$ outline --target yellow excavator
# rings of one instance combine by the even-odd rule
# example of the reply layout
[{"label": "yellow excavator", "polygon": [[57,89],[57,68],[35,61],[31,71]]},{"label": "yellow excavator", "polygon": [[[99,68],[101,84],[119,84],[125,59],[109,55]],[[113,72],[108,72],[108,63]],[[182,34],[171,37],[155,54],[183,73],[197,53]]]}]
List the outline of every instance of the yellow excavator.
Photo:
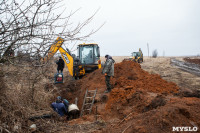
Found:
[{"label": "yellow excavator", "polygon": [[68,67],[69,73],[72,76],[76,79],[78,79],[83,76],[88,72],[90,72],[101,68],[100,51],[98,44],[93,43],[89,44],[79,44],[77,48],[78,54],[77,56],[73,54],[71,54],[70,50],[67,48],[65,49],[61,47],[64,41],[61,37],[58,37],[55,42],[56,43],[52,44],[48,51],[46,53],[44,58],[43,59],[44,62],[46,62],[51,58],[53,57],[55,53],[59,50],[64,61],[67,67]]},{"label": "yellow excavator", "polygon": [[139,52],[133,52],[131,53],[131,57],[124,59],[125,60],[129,60],[134,61],[138,63],[142,63],[143,61],[143,54],[141,50],[141,48],[139,48]]}]

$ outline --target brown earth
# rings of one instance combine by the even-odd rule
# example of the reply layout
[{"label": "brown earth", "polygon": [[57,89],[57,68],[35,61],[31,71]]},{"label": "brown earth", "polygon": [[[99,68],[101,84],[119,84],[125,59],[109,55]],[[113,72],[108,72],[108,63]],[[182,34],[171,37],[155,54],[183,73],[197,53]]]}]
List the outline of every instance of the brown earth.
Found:
[{"label": "brown earth", "polygon": [[[167,93],[165,94],[172,93],[177,93],[179,88],[175,83],[164,81],[159,75],[155,74],[150,74],[146,71],[142,70],[140,64],[133,62],[129,61],[125,61],[120,63],[115,64],[115,74],[114,79],[113,77],[111,81],[112,83],[114,88],[112,91],[112,95],[113,99],[110,98],[107,105],[112,104],[112,101],[120,100],[121,101],[126,100],[129,95],[131,95],[136,92],[136,89],[143,90],[150,92],[159,93]],[[77,87],[81,88],[80,96],[84,96],[85,90],[88,89],[93,89],[98,88],[98,92],[102,93],[104,92],[106,87],[105,84],[105,78],[101,73],[101,68],[100,70],[96,70],[96,71],[89,74],[82,79],[75,83]],[[79,104],[81,105],[83,101],[83,98],[79,97]]]},{"label": "brown earth", "polygon": [[[0,127],[0,131],[8,118],[10,122],[13,117],[16,122],[21,122],[22,130],[19,131],[28,132],[28,126],[34,123],[37,125],[37,132],[94,132],[98,133],[103,132],[114,132],[119,133],[123,132],[128,133],[137,132],[141,133],[148,132],[154,133],[167,132],[172,132],[172,127],[177,126],[187,126],[191,127],[196,126],[200,127],[200,99],[193,95],[187,96],[189,95],[180,95],[183,89],[184,85],[182,84],[181,88],[172,82],[174,77],[166,72],[164,77],[162,71],[168,71],[165,67],[167,66],[170,71],[172,69],[167,65],[171,63],[164,61],[163,69],[161,64],[156,64],[156,59],[153,61],[150,59],[153,66],[149,72],[142,69],[148,60],[140,65],[134,62],[126,61],[115,64],[115,76],[111,80],[113,87],[112,91],[109,93],[104,93],[106,87],[105,82],[105,77],[101,73],[102,70],[97,70],[87,75],[79,80],[73,80],[66,71],[64,72],[65,78],[64,84],[53,84],[53,78],[51,78],[54,71],[52,67],[48,69],[49,73],[46,75],[47,79],[40,80],[36,87],[34,95],[34,102],[30,104],[31,99],[27,96],[28,101],[22,101],[25,94],[30,94],[24,91],[24,93],[20,93],[23,89],[19,86],[17,90],[8,89],[3,98],[10,101],[6,103],[12,103],[11,109],[2,99],[1,102],[6,106],[1,109],[5,112],[0,113],[0,118],[6,119],[3,122],[1,119]],[[95,99],[95,103],[91,114],[69,121],[60,118],[51,110],[49,105],[53,102],[58,95],[69,100],[70,103],[74,103],[74,99],[78,97],[78,105],[81,110],[86,89],[94,89],[98,89],[97,95]],[[54,113],[53,117],[50,119],[41,119],[33,121],[28,120],[29,116],[38,114],[44,111]],[[13,83],[18,81],[15,81],[14,77],[12,83],[8,82],[9,75],[2,74],[2,82],[3,88],[10,88],[14,87]],[[14,93],[23,97],[21,98],[11,98]],[[10,118],[4,110],[10,111]],[[5,89],[1,89],[1,93],[5,93]],[[145,70],[149,70],[147,64]],[[8,130],[13,131],[11,126]],[[15,115],[11,114],[14,110]],[[15,73],[20,70],[16,70]],[[27,80],[21,80],[24,82]],[[96,112],[96,107],[97,109],[97,115]]]},{"label": "brown earth", "polygon": [[192,59],[188,57],[183,59],[185,60],[184,61],[191,63],[197,64],[200,65],[200,59]]},{"label": "brown earth", "polygon": [[171,98],[166,104],[166,105],[158,107],[146,112],[140,112],[138,113],[134,110],[122,121],[115,125],[107,128],[106,131],[111,132],[115,132],[119,133],[123,132],[130,133],[136,132],[137,133],[155,133],[168,132],[166,133],[172,132],[172,127],[183,127],[187,126],[191,127],[195,126],[199,127],[200,125],[199,116],[200,118],[199,103],[200,99],[196,98]]},{"label": "brown earth", "polygon": [[[97,105],[98,109],[98,119],[106,123],[107,127],[102,130],[97,132],[124,132],[122,131],[131,132],[150,132],[154,133],[159,132],[170,132],[173,126],[191,126],[191,122],[198,126],[200,125],[199,121],[198,121],[200,117],[198,107],[200,104],[200,99],[196,98],[183,98],[175,96],[179,93],[179,88],[176,84],[162,79],[159,75],[155,74],[150,74],[142,69],[140,65],[134,62],[125,61],[120,63],[115,64],[115,75],[111,82],[112,82],[114,88],[110,94],[103,94],[106,87],[104,82],[105,78],[101,73],[101,70],[97,70],[94,72],[89,74],[82,79],[77,82],[75,80],[77,86],[81,88],[77,94],[79,97],[79,107],[81,107],[83,102],[84,94],[86,89],[91,89],[98,88],[98,93],[94,107],[93,111]],[[83,118],[78,118],[80,119],[70,121],[74,124],[80,124],[84,122]],[[94,121],[95,117],[89,121],[91,122]],[[95,110],[92,114],[95,115]],[[90,117],[90,115],[86,117]]]}]

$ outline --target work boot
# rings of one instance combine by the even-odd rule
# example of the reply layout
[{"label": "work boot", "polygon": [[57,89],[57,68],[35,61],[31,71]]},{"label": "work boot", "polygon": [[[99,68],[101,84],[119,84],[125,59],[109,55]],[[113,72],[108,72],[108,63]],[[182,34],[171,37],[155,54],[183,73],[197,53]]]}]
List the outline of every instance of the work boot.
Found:
[{"label": "work boot", "polygon": [[108,93],[112,90],[108,89],[103,93]]}]

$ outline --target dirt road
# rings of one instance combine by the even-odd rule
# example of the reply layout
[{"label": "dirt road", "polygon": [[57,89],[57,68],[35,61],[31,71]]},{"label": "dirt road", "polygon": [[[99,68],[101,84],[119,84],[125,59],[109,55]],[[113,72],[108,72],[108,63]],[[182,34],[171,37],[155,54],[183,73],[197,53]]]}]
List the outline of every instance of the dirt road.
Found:
[{"label": "dirt road", "polygon": [[175,66],[183,70],[184,71],[186,71],[190,73],[194,74],[198,76],[200,76],[200,65],[198,64],[188,62],[184,61],[181,61],[174,58],[171,58],[170,61],[172,66]]},{"label": "dirt road", "polygon": [[[182,88],[195,89],[200,89],[200,77],[190,73],[182,70],[175,66],[172,66],[170,63],[170,58],[168,57],[164,57],[166,58],[144,58],[144,62],[142,63],[141,64],[142,68],[147,71],[151,73],[155,73],[161,75],[162,78],[168,81],[170,81],[174,82],[179,86]],[[180,60],[183,58],[178,58],[176,59]]]}]

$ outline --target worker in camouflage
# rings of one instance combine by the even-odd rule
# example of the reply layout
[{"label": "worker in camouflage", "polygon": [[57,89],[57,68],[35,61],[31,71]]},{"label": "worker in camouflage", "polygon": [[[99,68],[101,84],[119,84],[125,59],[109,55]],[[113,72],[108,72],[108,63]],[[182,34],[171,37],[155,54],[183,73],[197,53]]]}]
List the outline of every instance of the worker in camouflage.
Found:
[{"label": "worker in camouflage", "polygon": [[115,62],[110,55],[106,55],[106,57],[105,55],[106,61],[103,68],[102,72],[105,76],[105,80],[107,88],[107,90],[105,92],[107,93],[111,91],[112,87],[110,83],[110,77],[112,76],[113,78],[114,74],[114,64]]}]

